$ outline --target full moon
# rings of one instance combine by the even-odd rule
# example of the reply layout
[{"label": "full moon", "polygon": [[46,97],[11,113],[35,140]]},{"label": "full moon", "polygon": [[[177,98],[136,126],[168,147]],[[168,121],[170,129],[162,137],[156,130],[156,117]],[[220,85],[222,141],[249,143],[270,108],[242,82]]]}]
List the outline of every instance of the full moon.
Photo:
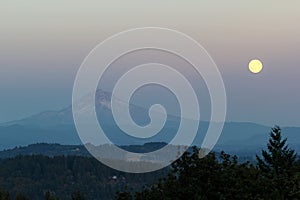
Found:
[{"label": "full moon", "polygon": [[263,65],[261,61],[257,59],[253,60],[252,59],[249,63],[249,69],[252,73],[256,74],[262,71],[263,67]]}]

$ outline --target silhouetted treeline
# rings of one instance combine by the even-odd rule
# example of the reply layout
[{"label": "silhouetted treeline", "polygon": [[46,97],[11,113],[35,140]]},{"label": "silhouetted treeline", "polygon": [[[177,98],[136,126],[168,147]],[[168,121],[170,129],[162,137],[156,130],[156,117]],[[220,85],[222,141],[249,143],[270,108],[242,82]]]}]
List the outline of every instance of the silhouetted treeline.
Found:
[{"label": "silhouetted treeline", "polygon": [[122,200],[179,200],[183,199],[204,200],[271,200],[300,200],[300,161],[296,159],[296,153],[285,144],[287,140],[281,138],[281,128],[275,127],[271,130],[269,142],[267,145],[267,150],[262,150],[262,157],[257,156],[257,165],[250,164],[249,162],[238,164],[236,155],[232,157],[226,153],[222,152],[219,160],[213,152],[202,159],[199,158],[199,149],[195,147],[192,153],[186,153],[178,160],[172,164],[172,170],[170,174],[156,183],[145,187],[141,192],[118,192],[115,199]]},{"label": "silhouetted treeline", "polygon": [[51,200],[66,199],[78,200],[103,199],[132,200],[189,199],[212,200],[216,199],[227,200],[243,199],[252,200],[282,200],[289,199],[300,200],[300,162],[295,153],[286,145],[287,139],[282,139],[280,127],[274,127],[270,134],[270,139],[267,145],[267,149],[262,151],[262,155],[257,156],[257,163],[249,162],[239,163],[237,157],[221,152],[221,154],[209,153],[205,158],[199,159],[199,149],[194,146],[193,151],[187,152],[170,167],[153,173],[137,174],[130,174],[117,171],[109,168],[93,158],[76,156],[60,156],[50,157],[38,155],[22,156],[0,160],[0,200],[16,199],[16,200],[39,199]]},{"label": "silhouetted treeline", "polygon": [[134,188],[141,189],[144,184],[149,184],[154,182],[168,173],[168,169],[164,169],[153,173],[137,174],[131,174],[117,171],[105,166],[95,159],[91,157],[67,156],[60,156],[50,157],[39,155],[34,155],[30,156],[19,156],[12,158],[0,160],[0,192],[0,200],[7,199],[58,199],[83,199],[83,197],[86,199],[114,199],[116,191],[123,190],[129,185]]}]

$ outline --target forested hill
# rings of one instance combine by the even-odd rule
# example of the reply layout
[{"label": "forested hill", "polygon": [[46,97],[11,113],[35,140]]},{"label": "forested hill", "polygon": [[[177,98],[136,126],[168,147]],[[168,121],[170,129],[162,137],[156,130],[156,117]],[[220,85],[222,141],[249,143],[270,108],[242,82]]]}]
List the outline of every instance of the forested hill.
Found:
[{"label": "forested hill", "polygon": [[[263,199],[272,200],[300,199],[300,159],[295,150],[289,147],[287,139],[281,135],[280,127],[274,127],[271,131],[269,141],[264,149],[256,156],[255,163],[248,162],[238,162],[238,157],[224,152],[216,153],[212,152],[202,159],[198,157],[200,149],[196,147],[190,149],[168,167],[152,173],[134,174],[126,173],[111,169],[89,155],[83,146],[64,146],[56,144],[38,144],[25,147],[20,147],[2,152],[4,158],[0,159],[0,199],[4,200],[17,199],[15,200],[38,199],[54,200],[61,199],[70,199],[74,200],[95,199],[141,200],[188,199],[226,199],[235,200],[250,199],[259,200]],[[130,146],[122,147],[137,152],[152,151],[164,145],[163,143],[150,143],[140,146]],[[109,160],[123,166],[135,161],[119,160]],[[140,160],[150,166],[157,163]],[[108,147],[103,145],[104,150]],[[177,149],[174,145],[173,150]],[[45,155],[36,155],[40,153]]]},{"label": "forested hill", "polygon": [[0,158],[11,158],[15,157],[19,155],[42,155],[51,157],[64,155],[65,156],[71,155],[78,156],[90,156],[89,152],[88,152],[84,146],[80,145],[63,145],[57,144],[37,143],[39,144],[34,144],[22,147],[14,147],[16,148],[0,151]]},{"label": "forested hill", "polygon": [[[33,155],[29,156],[19,156],[12,158],[0,159],[0,200],[13,199],[23,199],[38,200],[44,199],[47,192],[60,198],[58,199],[71,199],[71,195],[79,191],[85,199],[99,199],[103,200],[114,199],[116,191],[122,191],[126,188],[134,188],[135,191],[141,189],[144,185],[152,183],[163,177],[168,173],[169,169],[163,169],[152,173],[132,174],[121,172],[110,168],[102,164],[97,160],[92,157],[72,156],[59,156],[51,157],[40,155]],[[121,165],[123,161],[118,161]],[[6,198],[8,193],[10,197]]]},{"label": "forested hill", "polygon": [[[87,150],[84,145],[67,145],[55,144],[41,143],[37,143],[22,147],[16,147],[11,149],[0,151],[0,159],[13,158],[19,155],[42,155],[51,157],[58,156],[76,156],[91,157],[90,153]],[[152,152],[156,150],[161,148],[167,144],[163,142],[154,142],[150,143],[146,143],[143,145],[135,145],[119,146],[128,152],[143,153]],[[261,149],[239,149],[232,151],[225,151],[228,153],[238,156],[238,161],[241,162],[247,161],[254,162],[256,161],[255,155],[259,153]],[[106,152],[110,152],[111,150],[109,145],[103,145],[96,147],[101,151]],[[171,150],[174,151],[183,150],[184,147],[179,148],[178,146],[170,146]],[[221,147],[218,147],[213,150],[218,156],[223,149],[222,147]],[[107,156],[107,158],[114,159],[120,159],[118,158],[104,153],[103,157]],[[186,150],[190,152],[193,150],[190,148]]]},{"label": "forested hill", "polygon": [[[185,154],[182,158],[173,163],[171,168],[166,168],[152,173],[132,174],[122,172],[114,170],[102,164],[92,157],[72,156],[58,156],[50,157],[41,155],[19,156],[12,158],[0,159],[0,200],[9,200],[13,199],[20,200],[38,200],[43,199],[47,200],[70,199],[74,200],[95,199],[107,200],[112,199],[133,199],[132,194],[138,199],[154,200],[161,199],[196,199],[202,195],[206,195],[202,199],[278,199],[279,191],[275,188],[284,188],[283,192],[294,200],[300,195],[300,164],[299,160],[289,167],[287,173],[280,173],[280,183],[273,175],[268,173],[268,177],[261,169],[247,163],[239,164],[236,161],[236,157],[231,157],[227,154],[221,153],[220,157],[221,161],[217,161],[217,157],[213,152],[203,159],[199,159],[198,154],[198,149],[195,149],[193,154],[189,153]],[[282,163],[275,164],[281,166]]]},{"label": "forested hill", "polygon": [[[55,144],[41,143],[37,143],[22,147],[16,147],[12,149],[8,149],[6,150],[0,151],[0,158],[11,158],[15,157],[19,155],[43,155],[51,157],[55,156],[59,156],[63,155],[66,156],[70,155],[75,156],[79,156],[90,157],[91,155],[83,145],[65,145]],[[143,145],[135,145],[121,146],[121,148],[131,152],[142,153],[147,152],[151,152],[160,148],[166,145],[166,143],[160,142],[155,142],[151,143],[146,143]],[[109,145],[102,145],[97,148],[105,149],[109,149]],[[173,147],[176,148],[178,147]]]}]

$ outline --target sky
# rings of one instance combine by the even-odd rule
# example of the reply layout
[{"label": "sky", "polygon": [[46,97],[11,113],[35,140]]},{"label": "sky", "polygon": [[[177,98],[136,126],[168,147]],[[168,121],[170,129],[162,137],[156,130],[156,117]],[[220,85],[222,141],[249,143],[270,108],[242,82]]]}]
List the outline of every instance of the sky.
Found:
[{"label": "sky", "polygon": [[[300,24],[300,2],[296,0],[284,1],[265,0],[241,1],[234,0],[220,1],[213,0],[197,1],[154,0],[150,1],[137,0],[119,1],[111,0],[81,1],[54,0],[50,1],[30,0],[2,0],[0,6],[0,122],[18,119],[46,110],[59,110],[71,104],[72,88],[76,73],[85,57],[95,46],[108,37],[119,32],[132,28],[152,26],[174,29],[182,32],[192,37],[205,47],[218,66],[225,84],[228,101],[227,121],[245,121],[269,125],[300,126],[300,95],[299,91],[300,79]],[[264,70],[259,74],[255,75],[248,72],[248,61],[257,57],[264,63]]]}]

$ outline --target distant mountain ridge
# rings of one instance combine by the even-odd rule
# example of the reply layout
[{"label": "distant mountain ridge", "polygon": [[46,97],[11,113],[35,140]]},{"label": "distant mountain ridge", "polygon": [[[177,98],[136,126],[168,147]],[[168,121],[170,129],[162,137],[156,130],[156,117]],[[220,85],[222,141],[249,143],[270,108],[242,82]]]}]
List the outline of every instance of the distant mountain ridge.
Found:
[{"label": "distant mountain ridge", "polygon": [[[81,142],[77,134],[73,120],[72,110],[71,106],[58,111],[49,111],[40,113],[24,119],[0,124],[0,150],[5,149],[12,148],[16,146],[23,146],[35,143],[56,143],[68,145],[79,145]],[[253,123],[241,122],[226,122],[221,136],[217,144],[216,148],[221,147],[232,150],[246,149],[251,147],[259,148],[265,146],[269,135],[270,127]],[[169,116],[169,122],[159,137],[154,137],[147,140],[141,140],[124,135],[115,134],[121,131],[114,124],[111,115],[110,104],[111,94],[98,89],[96,93],[96,106],[97,112],[104,116],[107,133],[115,144],[122,145],[141,145],[150,142],[169,142],[173,137],[172,133],[176,132],[176,121],[180,118],[173,116]],[[298,148],[300,145],[300,127],[282,127],[283,136],[288,138],[288,143],[292,146]],[[148,121],[148,109],[134,105],[130,105],[132,110],[136,115],[136,119],[143,123]],[[198,134],[193,144],[199,146],[201,145],[205,133],[210,123],[201,120]],[[79,106],[85,111],[93,108],[86,106],[84,99]]]}]

